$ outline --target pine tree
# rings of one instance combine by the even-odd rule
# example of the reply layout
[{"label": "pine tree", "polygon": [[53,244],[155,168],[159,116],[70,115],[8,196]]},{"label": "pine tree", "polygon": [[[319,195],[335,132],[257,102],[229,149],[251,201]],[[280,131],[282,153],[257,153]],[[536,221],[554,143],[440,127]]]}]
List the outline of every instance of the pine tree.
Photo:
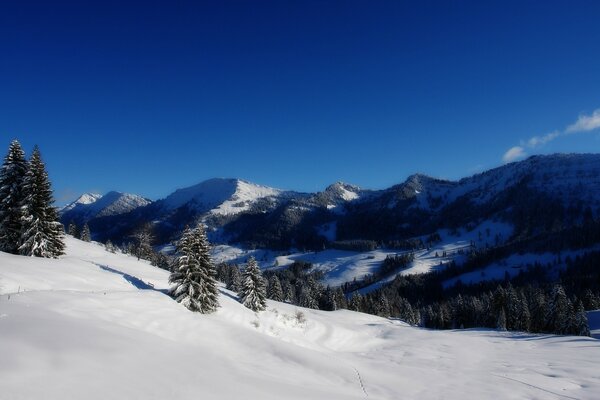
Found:
[{"label": "pine tree", "polygon": [[241,290],[242,286],[242,275],[237,265],[233,265],[230,271],[230,274],[229,283],[227,286],[228,289],[233,291],[237,293]]},{"label": "pine tree", "polygon": [[290,282],[286,279],[285,281],[284,279],[283,285],[284,301],[287,302],[292,303],[296,303],[296,298],[294,289]]},{"label": "pine tree", "polygon": [[573,307],[566,295],[563,286],[557,283],[554,287],[548,306],[546,319],[547,329],[550,332],[560,334],[564,334],[568,332],[569,326],[569,318],[571,314],[568,309]]},{"label": "pine tree", "polygon": [[21,209],[25,196],[23,192],[23,187],[27,169],[27,164],[24,153],[19,142],[15,139],[11,144],[7,155],[0,170],[0,251],[17,254],[21,239],[22,223],[22,211]]},{"label": "pine tree", "polygon": [[115,253],[115,248],[113,244],[110,240],[107,240],[105,244],[105,248],[108,252]]},{"label": "pine tree", "polygon": [[216,269],[210,259],[210,248],[203,225],[199,224],[194,230],[186,228],[177,246],[177,250],[180,256],[175,259],[169,281],[172,285],[170,294],[180,303],[192,311],[197,311],[203,313],[209,313],[215,311],[218,306],[218,290],[216,282]]},{"label": "pine tree", "polygon": [[282,289],[280,281],[277,275],[272,275],[269,280],[268,291],[267,290],[268,298],[269,298],[275,301],[281,302],[284,300],[283,295],[283,289]]},{"label": "pine tree", "polygon": [[75,238],[78,238],[79,236],[78,228],[77,227],[73,221],[71,221],[68,226],[68,234]]},{"label": "pine tree", "polygon": [[376,313],[378,316],[385,317],[389,317],[390,315],[390,305],[386,295],[382,292],[380,292],[377,302],[376,307]]},{"label": "pine tree", "polygon": [[300,287],[299,304],[302,307],[314,309],[319,309],[318,301],[316,299],[309,285],[305,283]]},{"label": "pine tree", "polygon": [[575,313],[574,321],[573,334],[581,336],[590,336],[590,332],[588,320],[584,308],[582,301],[578,301],[576,306]]},{"label": "pine tree", "polygon": [[22,205],[21,244],[18,248],[21,255],[54,258],[64,254],[64,234],[63,225],[59,222],[58,213],[52,205],[53,201],[51,185],[43,162],[38,147],[36,146],[29,161],[23,187],[23,191],[25,195]]},{"label": "pine tree", "polygon": [[250,257],[242,276],[242,287],[239,293],[240,300],[244,306],[256,312],[264,310],[266,307],[266,286],[260,270],[254,257]]},{"label": "pine tree", "polygon": [[351,297],[348,305],[349,309],[355,311],[359,312],[362,310],[363,296],[358,292],[354,292]]},{"label": "pine tree", "polygon": [[80,237],[81,240],[87,242],[91,242],[91,234],[90,229],[87,223],[85,223],[82,229]]},{"label": "pine tree", "polygon": [[507,330],[506,323],[506,315],[504,309],[505,308],[501,308],[498,317],[497,324],[496,328],[500,330],[505,331]]}]

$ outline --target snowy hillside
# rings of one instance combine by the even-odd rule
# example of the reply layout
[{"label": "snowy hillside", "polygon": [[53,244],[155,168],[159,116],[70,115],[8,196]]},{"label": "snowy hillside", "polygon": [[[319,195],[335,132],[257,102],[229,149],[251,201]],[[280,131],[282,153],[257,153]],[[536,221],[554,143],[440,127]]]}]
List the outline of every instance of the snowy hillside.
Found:
[{"label": "snowy hillside", "polygon": [[81,196],[75,201],[60,210],[61,219],[65,224],[74,221],[81,224],[88,221],[93,218],[118,215],[123,214],[140,207],[150,204],[151,201],[140,196],[132,194],[112,191],[102,196],[97,194],[85,194]]},{"label": "snowy hillside", "polygon": [[348,311],[326,312],[302,309],[286,304],[271,302],[267,311],[256,314],[238,304],[233,293],[223,289],[220,296],[221,308],[212,316],[192,313],[165,295],[168,273],[127,256],[108,253],[98,246],[68,238],[66,256],[58,260],[34,259],[0,253],[0,381],[0,396],[9,399],[107,399],[233,399],[351,399],[355,398],[398,399],[471,399],[492,398],[515,399],[596,398],[600,390],[599,366],[600,344],[595,339],[530,335],[482,330],[458,331],[432,331],[410,327],[400,322]]}]

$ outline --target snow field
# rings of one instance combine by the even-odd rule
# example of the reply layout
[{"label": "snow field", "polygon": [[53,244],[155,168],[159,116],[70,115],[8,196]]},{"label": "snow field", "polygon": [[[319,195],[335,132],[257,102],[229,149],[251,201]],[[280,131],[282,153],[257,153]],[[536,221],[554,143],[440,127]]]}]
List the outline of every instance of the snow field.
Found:
[{"label": "snow field", "polygon": [[0,253],[0,388],[0,397],[10,399],[44,398],[49,399],[233,399],[351,399],[355,398],[402,399],[551,399],[562,398],[595,399],[600,391],[600,342],[591,338],[546,336],[479,330],[457,331],[433,331],[411,327],[402,322],[343,310],[332,312],[317,311],[269,301],[267,311],[256,314],[239,304],[233,293],[221,288],[221,306],[215,314],[205,315],[190,312],[166,295],[168,273],[126,255],[106,253],[99,245],[79,241],[68,237],[66,256],[58,260],[33,259]]}]

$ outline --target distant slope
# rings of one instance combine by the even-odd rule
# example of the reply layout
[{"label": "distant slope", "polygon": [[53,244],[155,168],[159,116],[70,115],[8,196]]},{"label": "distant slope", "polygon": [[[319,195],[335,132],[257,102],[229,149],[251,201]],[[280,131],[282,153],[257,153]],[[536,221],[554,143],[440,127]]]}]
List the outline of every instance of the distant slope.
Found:
[{"label": "distant slope", "polygon": [[104,195],[92,194],[85,194],[81,196],[76,200],[60,210],[61,221],[65,224],[72,222],[78,224],[82,224],[94,218],[124,214],[137,208],[145,206],[151,203],[151,201],[140,196],[131,194],[112,191]]},{"label": "distant slope", "polygon": [[410,327],[401,322],[348,311],[325,312],[269,301],[267,311],[255,314],[237,302],[234,294],[221,288],[220,309],[210,316],[192,313],[166,295],[168,273],[128,256],[108,253],[100,246],[75,240],[69,237],[67,241],[67,255],[57,260],[30,258],[0,253],[0,391],[2,398],[13,399],[43,398],[48,400],[95,399],[259,399],[445,399],[522,398],[551,399],[561,398],[596,399],[600,389],[600,380],[597,375],[600,347],[595,339],[476,330],[460,331],[433,331]]}]

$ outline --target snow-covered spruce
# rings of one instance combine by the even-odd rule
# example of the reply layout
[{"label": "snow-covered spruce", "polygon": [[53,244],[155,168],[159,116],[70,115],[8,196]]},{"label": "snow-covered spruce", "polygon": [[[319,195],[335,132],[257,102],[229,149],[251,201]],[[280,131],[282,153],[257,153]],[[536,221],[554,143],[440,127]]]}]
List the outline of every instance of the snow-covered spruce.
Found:
[{"label": "snow-covered spruce", "polygon": [[269,280],[268,287],[268,298],[274,300],[280,302],[284,301],[284,296],[282,287],[279,279],[276,275],[272,275]]},{"label": "snow-covered spruce", "polygon": [[266,286],[265,281],[254,257],[250,257],[242,276],[242,286],[238,295],[242,304],[255,312],[265,310],[266,306]]},{"label": "snow-covered spruce", "polygon": [[21,209],[21,235],[19,253],[26,256],[30,256],[50,258],[55,258],[63,254],[65,250],[63,225],[59,222],[57,210],[52,206],[53,200],[51,185],[38,148],[36,145],[27,166],[27,170],[23,184],[23,192],[24,196]]},{"label": "snow-covered spruce", "polygon": [[91,232],[89,227],[87,223],[85,223],[81,232],[80,239],[86,242],[91,242]]},{"label": "snow-covered spruce", "polygon": [[23,185],[27,169],[27,164],[24,153],[19,142],[15,140],[11,143],[0,172],[0,251],[17,254],[21,238],[22,216],[21,208],[24,198],[23,189]]},{"label": "snow-covered spruce", "polygon": [[218,300],[218,291],[215,278],[216,270],[210,259],[210,247],[203,224],[199,224],[195,229],[186,228],[177,246],[177,250],[179,254],[171,268],[172,272],[168,281],[173,285],[170,291],[175,300],[191,310],[206,313],[214,312],[219,305]]}]

